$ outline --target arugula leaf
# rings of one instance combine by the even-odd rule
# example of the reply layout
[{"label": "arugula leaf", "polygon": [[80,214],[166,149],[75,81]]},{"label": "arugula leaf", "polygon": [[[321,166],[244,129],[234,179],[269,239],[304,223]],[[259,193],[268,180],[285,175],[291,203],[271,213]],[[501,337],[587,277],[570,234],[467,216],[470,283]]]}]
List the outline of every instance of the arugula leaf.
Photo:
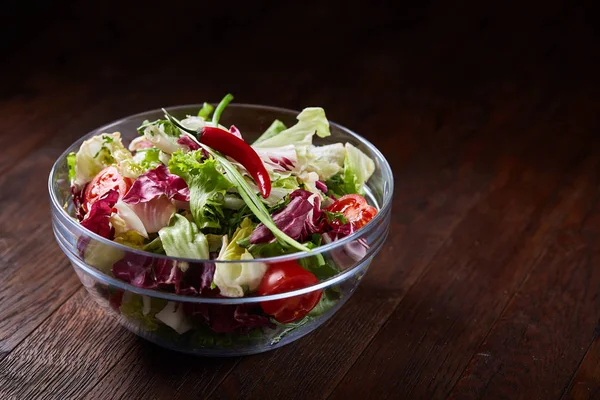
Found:
[{"label": "arugula leaf", "polygon": [[323,210],[326,216],[327,221],[331,224],[334,220],[338,220],[342,225],[348,223],[347,219],[342,212],[333,212],[325,210]]},{"label": "arugula leaf", "polygon": [[174,174],[181,176],[187,182],[190,192],[190,208],[195,221],[200,229],[209,228],[221,228],[220,220],[224,217],[223,208],[223,203],[226,191],[232,187],[231,182],[220,172],[216,169],[217,163],[215,159],[208,159],[201,163],[197,160],[202,156],[200,151],[184,153],[180,151],[174,153],[169,163],[169,170]]},{"label": "arugula leaf", "polygon": [[197,115],[199,117],[201,117],[205,119],[205,120],[209,118],[210,114],[213,112],[214,108],[211,104],[205,102],[202,107],[199,111]]},{"label": "arugula leaf", "polygon": [[279,120],[276,119],[259,138],[254,141],[253,145],[259,144],[260,143],[275,136],[281,132],[287,129],[287,128],[284,123]]}]

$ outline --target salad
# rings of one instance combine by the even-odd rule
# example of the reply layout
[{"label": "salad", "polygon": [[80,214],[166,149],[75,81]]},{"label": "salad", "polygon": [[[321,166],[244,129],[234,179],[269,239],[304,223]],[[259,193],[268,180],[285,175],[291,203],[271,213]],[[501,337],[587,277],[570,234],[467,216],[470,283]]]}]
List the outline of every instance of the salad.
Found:
[{"label": "salad", "polygon": [[[129,252],[86,237],[80,238],[77,248],[84,261],[105,273],[137,287],[193,296],[224,298],[277,294],[310,286],[333,276],[363,256],[369,245],[360,239],[330,257],[309,253],[315,248],[344,238],[369,222],[378,212],[364,198],[364,185],[376,169],[373,160],[349,142],[313,146],[314,135],[323,138],[330,135],[329,124],[322,107],[305,108],[297,117],[297,124],[288,127],[277,119],[252,144],[246,141],[240,129],[219,124],[220,118],[233,97],[229,94],[214,108],[206,102],[197,114],[178,119],[164,110],[164,119],[146,121],[138,128],[139,136],[125,146],[119,132],[103,133],[84,141],[78,150],[67,157],[75,217],[81,226],[109,240],[141,251]],[[335,289],[329,288],[286,299],[236,305],[178,303],[111,289],[100,289],[115,310],[144,330],[161,332],[172,337],[185,336],[204,343],[215,334],[260,335],[278,327],[290,330],[332,308],[339,296]],[[305,251],[309,256],[293,261],[269,262],[267,258]],[[152,257],[151,253],[185,259],[189,261]]]}]

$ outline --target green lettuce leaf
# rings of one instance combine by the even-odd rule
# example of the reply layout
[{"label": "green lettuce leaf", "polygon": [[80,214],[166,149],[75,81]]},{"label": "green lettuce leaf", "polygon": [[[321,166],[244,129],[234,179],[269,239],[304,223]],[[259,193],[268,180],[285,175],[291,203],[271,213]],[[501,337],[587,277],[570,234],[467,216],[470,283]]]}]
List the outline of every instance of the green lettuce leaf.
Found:
[{"label": "green lettuce leaf", "polygon": [[237,243],[250,236],[255,227],[250,218],[246,218],[242,222],[240,226],[235,232],[229,242],[227,242],[227,236],[223,236],[223,244],[217,260],[240,260],[240,263],[217,263],[213,280],[214,285],[218,288],[223,296],[232,297],[243,297],[245,289],[252,291],[257,289],[263,276],[267,269],[267,265],[263,263],[245,263],[244,260],[252,260],[253,257],[249,251]]},{"label": "green lettuce leaf", "polygon": [[374,173],[375,167],[373,160],[357,148],[349,143],[346,143],[345,148],[344,170],[325,181],[329,191],[334,194],[340,196],[348,194],[364,194],[364,185],[372,175]]},{"label": "green lettuce leaf", "polygon": [[161,164],[161,161],[159,157],[160,151],[158,148],[149,148],[137,150],[133,160],[145,170],[151,169],[155,168]]},{"label": "green lettuce leaf", "polygon": [[181,176],[186,182],[190,190],[190,208],[195,221],[200,229],[209,228],[221,228],[220,219],[224,218],[223,207],[226,191],[233,186],[229,180],[220,172],[217,169],[217,162],[213,159],[208,159],[201,163],[197,160],[202,156],[199,151],[184,153],[180,151],[174,153],[169,163],[169,170],[174,174]]},{"label": "green lettuce leaf", "polygon": [[289,177],[278,179],[273,181],[272,183],[272,187],[295,190],[299,188],[299,184],[297,178],[294,176],[289,176]]},{"label": "green lettuce leaf", "polygon": [[255,147],[278,147],[290,144],[297,145],[308,145],[312,144],[312,138],[315,133],[320,137],[325,137],[330,135],[329,124],[323,109],[316,107],[306,108],[297,116],[298,122],[293,126],[263,141],[254,144]]},{"label": "green lettuce leaf", "polygon": [[189,258],[202,259],[209,259],[209,246],[205,235],[201,233],[195,223],[191,222],[181,215],[174,214],[168,227],[161,228],[158,233],[164,250],[168,256]]},{"label": "green lettuce leaf", "polygon": [[320,180],[325,181],[327,180],[339,172],[344,164],[345,156],[346,154],[344,145],[341,142],[329,145],[321,146],[311,146],[304,149],[297,149],[299,162],[303,165],[306,171],[310,172],[314,172],[318,174]]},{"label": "green lettuce leaf", "polygon": [[141,168],[136,166],[130,151],[123,146],[120,133],[116,132],[111,134],[105,133],[93,137],[83,142],[75,156],[75,176],[73,182],[75,185],[80,187],[90,181],[104,168],[111,165],[115,165],[121,170],[119,167],[123,167],[125,176],[135,178],[143,172]]},{"label": "green lettuce leaf", "polygon": [[167,304],[166,300],[139,295],[129,292],[125,292],[120,307],[121,315],[135,323],[145,330],[150,331],[156,331],[159,327],[160,321],[156,318],[156,314],[160,312]]},{"label": "green lettuce leaf", "polygon": [[252,144],[255,145],[273,137],[285,130],[287,129],[284,123],[279,120],[274,120],[267,130]]},{"label": "green lettuce leaf", "polygon": [[72,152],[67,155],[68,176],[70,181],[71,181],[75,178],[76,172],[75,174],[76,166],[76,152]]}]

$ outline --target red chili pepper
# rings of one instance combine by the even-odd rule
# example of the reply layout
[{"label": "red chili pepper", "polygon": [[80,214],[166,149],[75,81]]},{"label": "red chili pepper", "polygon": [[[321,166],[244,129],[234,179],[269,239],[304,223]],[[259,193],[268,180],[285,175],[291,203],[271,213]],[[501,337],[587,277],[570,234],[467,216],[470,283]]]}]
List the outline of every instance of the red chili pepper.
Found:
[{"label": "red chili pepper", "polygon": [[271,181],[268,173],[261,159],[254,149],[243,140],[228,132],[220,128],[212,127],[204,127],[199,135],[199,141],[233,159],[243,165],[258,185],[261,195],[265,198],[269,197],[271,190]]}]

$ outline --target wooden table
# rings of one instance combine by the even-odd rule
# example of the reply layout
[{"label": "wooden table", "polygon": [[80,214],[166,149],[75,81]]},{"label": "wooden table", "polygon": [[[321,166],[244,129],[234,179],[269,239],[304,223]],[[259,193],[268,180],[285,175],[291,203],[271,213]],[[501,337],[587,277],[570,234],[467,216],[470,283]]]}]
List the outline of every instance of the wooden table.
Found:
[{"label": "wooden table", "polygon": [[[599,49],[591,12],[561,1],[543,1],[518,6],[426,2],[392,9],[379,2],[361,5],[305,3],[296,7],[273,1],[191,5],[194,9],[167,2],[103,3],[102,9],[61,0],[60,7],[41,6],[37,13],[22,7],[8,26],[12,40],[3,61],[0,90],[0,399],[51,398],[61,399],[256,398],[499,398],[518,399],[600,398],[600,140]],[[381,149],[394,168],[395,189],[390,237],[354,296],[332,320],[309,336],[275,351],[250,357],[214,359],[189,357],[157,348],[127,332],[92,303],[53,238],[46,191],[47,176],[52,162],[75,138],[108,121],[159,106],[216,100],[231,90],[241,102],[269,104],[298,109],[314,105],[324,106],[330,119],[361,133]]]}]

